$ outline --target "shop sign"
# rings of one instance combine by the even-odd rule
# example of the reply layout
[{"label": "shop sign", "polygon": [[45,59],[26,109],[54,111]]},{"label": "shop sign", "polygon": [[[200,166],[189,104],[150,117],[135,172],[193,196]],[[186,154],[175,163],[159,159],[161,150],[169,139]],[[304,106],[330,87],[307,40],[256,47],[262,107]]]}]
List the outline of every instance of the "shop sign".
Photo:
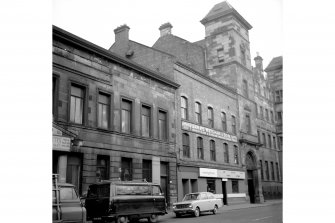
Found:
[{"label": "shop sign", "polygon": [[237,137],[220,131],[218,131],[208,128],[198,125],[182,121],[182,129],[205,135],[218,138],[223,139],[228,141],[237,142]]},{"label": "shop sign", "polygon": [[217,170],[217,174],[219,178],[226,178],[241,179],[245,179],[245,172],[237,171],[221,170]]},{"label": "shop sign", "polygon": [[53,135],[62,136],[62,131],[58,130],[57,128],[53,127],[52,129],[52,133]]},{"label": "shop sign", "polygon": [[199,168],[199,176],[202,177],[211,177],[216,178],[217,176],[217,169],[200,168]]},{"label": "shop sign", "polygon": [[53,139],[53,150],[66,151],[70,151],[70,149],[71,139],[66,137],[56,136],[54,134]]}]

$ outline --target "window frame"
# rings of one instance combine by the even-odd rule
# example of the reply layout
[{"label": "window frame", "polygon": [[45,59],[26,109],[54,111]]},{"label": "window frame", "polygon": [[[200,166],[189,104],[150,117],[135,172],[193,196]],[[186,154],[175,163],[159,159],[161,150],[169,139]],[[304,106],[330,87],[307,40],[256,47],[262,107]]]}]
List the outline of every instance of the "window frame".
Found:
[{"label": "window frame", "polygon": [[246,132],[250,134],[251,132],[251,121],[250,114],[246,113],[248,114],[245,114],[246,122]]},{"label": "window frame", "polygon": [[[199,136],[197,138],[197,158],[201,160],[204,160],[204,153],[203,138]],[[201,142],[200,144],[198,143]]]},{"label": "window frame", "polygon": [[227,143],[223,143],[223,145],[224,149],[223,147],[224,153],[224,161],[225,163],[229,163],[229,144]]},{"label": "window frame", "polygon": [[242,81],[242,85],[243,95],[247,98],[249,98],[248,89],[248,81],[244,79]]},{"label": "window frame", "polygon": [[210,141],[209,139],[210,149],[210,161],[216,161],[216,149],[215,140],[211,139]]},{"label": "window frame", "polygon": [[[106,91],[99,88],[97,90],[96,107],[96,127],[100,129],[104,129],[111,130],[112,126],[113,126],[112,122],[113,118],[113,98],[113,93],[111,92]],[[107,128],[101,127],[103,126],[99,126],[99,103],[100,105],[99,98],[100,94],[104,95],[108,97],[109,105],[108,117],[107,124],[108,124]]]},{"label": "window frame", "polygon": [[[83,126],[87,125],[87,120],[88,106],[87,108],[88,102],[88,93],[89,89],[87,84],[82,83],[75,80],[69,80],[68,89],[68,122],[72,124],[79,125],[83,125]],[[83,104],[82,119],[82,123],[78,123],[71,121],[71,95],[72,97],[71,90],[72,86],[76,86],[77,88],[81,88],[83,91]]]},{"label": "window frame", "polygon": [[[101,174],[100,176],[100,180],[109,180],[110,178],[110,156],[106,155],[103,155],[97,154],[96,161],[96,168],[98,172],[98,169],[102,167],[106,169],[106,174],[105,178],[101,177]],[[101,165],[99,165],[99,160],[105,160],[106,164],[105,166]]]},{"label": "window frame", "polygon": [[[183,153],[183,157],[190,158],[190,135],[187,133],[183,132],[182,135],[182,139]],[[187,145],[186,145],[184,140],[184,136],[187,136],[188,142],[187,140]]]},{"label": "window frame", "polygon": [[[188,103],[188,98],[186,96],[182,96],[180,97],[181,99],[180,107],[181,111],[181,119],[184,120],[188,120],[188,106],[189,108]],[[182,107],[182,103],[183,105],[182,100],[184,99],[185,101],[185,106],[187,107]],[[183,117],[183,111],[182,113],[183,109],[185,112],[185,116],[187,117]]]},{"label": "window frame", "polygon": [[[195,119],[196,123],[201,124],[202,124],[202,107],[200,102],[198,101],[196,101],[195,104]],[[197,104],[199,106],[198,109],[199,107],[199,111],[197,114]],[[198,118],[199,120],[196,119]]]},{"label": "window frame", "polygon": [[221,112],[221,116],[222,130],[225,132],[227,132],[227,116],[225,112]]},{"label": "window frame", "polygon": [[[160,140],[164,141],[168,141],[169,139],[169,131],[168,126],[169,121],[168,110],[164,109],[158,107],[157,112],[157,125],[158,133],[157,138]],[[160,112],[165,113],[166,120],[165,121],[165,137],[166,138],[160,139],[160,132],[159,134],[160,130],[159,123],[160,119],[159,116]]]},{"label": "window frame", "polygon": [[[146,179],[147,182],[152,182],[152,160],[148,159],[142,159],[142,179]],[[144,163],[145,163],[149,164],[150,162],[150,166],[149,168],[145,167],[144,168]],[[145,175],[146,171],[145,173],[146,170],[149,175],[148,175],[150,179],[146,178],[146,173]]]},{"label": "window frame", "polygon": [[232,186],[232,193],[239,193],[239,180],[231,180]]},{"label": "window frame", "polygon": [[[209,106],[207,108],[208,126],[211,128],[214,128],[214,111],[213,107]],[[210,120],[210,116],[211,114],[211,118]]]},{"label": "window frame", "polygon": [[238,146],[234,145],[233,144],[234,152],[234,164],[239,165],[240,161],[239,163],[239,153]]},{"label": "window frame", "polygon": [[260,166],[261,176],[261,180],[264,180],[263,165],[262,160],[260,160]]},{"label": "window frame", "polygon": [[[58,109],[59,91],[60,79],[60,75],[53,73],[52,78],[53,78],[52,87],[52,101],[53,99],[52,110],[53,120],[58,120]],[[55,83],[54,81],[55,79]]]},{"label": "window frame", "polygon": [[[140,105],[140,133],[141,137],[150,138],[154,137],[153,136],[153,109],[152,105],[145,103],[141,102]],[[151,115],[146,117],[149,117],[149,123],[148,136],[144,136],[143,133],[143,116],[146,116],[143,113],[143,107],[147,108],[149,111],[149,115]]]},{"label": "window frame", "polygon": [[236,117],[234,115],[230,116],[232,117],[232,132],[235,136],[237,133],[236,125],[237,125],[236,121]]},{"label": "window frame", "polygon": [[121,165],[120,180],[123,181],[127,181],[127,179],[123,179],[122,172],[124,171],[123,168],[123,164],[124,162],[122,161],[126,161],[129,162],[130,166],[129,164],[129,172],[130,180],[129,178],[130,182],[133,178],[134,169],[133,166],[133,158],[125,157],[121,157]]},{"label": "window frame", "polygon": [[217,53],[218,63],[222,63],[225,62],[224,53],[224,47],[222,46],[219,48],[217,48]]},{"label": "window frame", "polygon": [[[126,134],[134,134],[134,121],[135,123],[134,114],[135,100],[131,98],[125,96],[121,96],[120,99],[120,132]],[[130,117],[130,121],[129,132],[123,132],[122,127],[122,121],[123,117],[122,113],[123,107],[122,108],[123,103],[121,102],[126,101],[130,102],[131,106],[131,111],[129,117]]]},{"label": "window frame", "polygon": [[269,165],[268,161],[265,161],[265,166],[266,180],[270,180],[269,171]]}]

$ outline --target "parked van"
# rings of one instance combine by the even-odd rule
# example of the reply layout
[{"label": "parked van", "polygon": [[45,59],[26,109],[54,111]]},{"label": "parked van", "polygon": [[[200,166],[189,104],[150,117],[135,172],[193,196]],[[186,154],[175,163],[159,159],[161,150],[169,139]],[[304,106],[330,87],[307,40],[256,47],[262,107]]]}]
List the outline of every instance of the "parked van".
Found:
[{"label": "parked van", "polygon": [[157,222],[158,216],[166,214],[166,201],[164,195],[162,194],[160,186],[157,184],[145,182],[123,181],[105,181],[90,185],[87,194],[85,205],[87,212],[87,219],[95,222],[104,221],[108,222],[114,220],[118,223],[147,218],[149,222]]}]

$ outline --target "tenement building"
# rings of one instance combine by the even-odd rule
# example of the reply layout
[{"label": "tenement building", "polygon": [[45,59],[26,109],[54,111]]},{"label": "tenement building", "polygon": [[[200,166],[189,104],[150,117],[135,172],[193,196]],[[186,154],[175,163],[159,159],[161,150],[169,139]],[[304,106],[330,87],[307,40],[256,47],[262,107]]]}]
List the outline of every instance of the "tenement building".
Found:
[{"label": "tenement building", "polygon": [[[201,21],[205,28],[205,38],[192,43],[182,38],[172,34],[172,26],[169,22],[159,26],[160,36],[152,47],[144,45],[129,39],[129,28],[126,24],[115,29],[115,42],[108,50],[157,72],[180,85],[176,92],[176,125],[177,185],[178,201],[186,193],[198,191],[211,191],[215,193],[222,193],[224,203],[236,203],[245,202],[258,203],[264,201],[263,190],[267,193],[281,192],[281,179],[278,167],[279,163],[278,146],[274,147],[273,141],[277,142],[276,122],[271,119],[275,111],[273,101],[270,97],[271,87],[264,77],[262,72],[257,73],[251,64],[250,45],[248,32],[253,27],[226,1],[214,6]],[[260,118],[260,105],[268,115],[268,119]],[[258,132],[266,134],[267,145],[259,138]],[[269,167],[269,179],[262,178],[266,170],[265,161]]]},{"label": "tenement building", "polygon": [[86,193],[89,184],[107,179],[122,180],[144,180],[159,183],[162,187],[168,202],[175,202],[177,198],[177,182],[176,165],[177,161],[176,146],[177,135],[180,130],[176,130],[176,119],[181,109],[176,110],[176,89],[180,86],[176,82],[158,72],[146,68],[128,59],[111,52],[59,28],[53,25],[53,169],[53,173],[59,174],[61,181],[75,184],[81,194]]}]

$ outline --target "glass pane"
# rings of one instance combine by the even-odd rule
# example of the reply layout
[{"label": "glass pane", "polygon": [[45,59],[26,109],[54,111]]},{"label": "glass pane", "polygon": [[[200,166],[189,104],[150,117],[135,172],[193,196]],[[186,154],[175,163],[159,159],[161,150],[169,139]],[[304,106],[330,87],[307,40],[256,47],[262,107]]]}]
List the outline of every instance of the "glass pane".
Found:
[{"label": "glass pane", "polygon": [[181,98],[181,107],[186,108],[187,107],[187,103],[186,98],[182,97]]},{"label": "glass pane", "polygon": [[60,190],[60,199],[63,200],[72,200],[73,198],[73,188],[69,187],[61,187]]},{"label": "glass pane", "polygon": [[147,116],[142,115],[142,136],[149,137],[149,130],[150,126],[149,117]]},{"label": "glass pane", "polygon": [[165,112],[161,112],[160,110],[159,115],[159,120],[166,120],[166,113]]},{"label": "glass pane", "polygon": [[76,98],[75,101],[75,123],[82,124],[82,118],[83,104],[81,99],[80,98]]},{"label": "glass pane", "polygon": [[126,111],[127,110],[122,110],[122,124],[121,128],[122,132],[129,133],[130,131],[130,112]]},{"label": "glass pane", "polygon": [[71,122],[75,122],[75,98],[71,96],[70,103],[70,120]]},{"label": "glass pane", "polygon": [[102,126],[100,127],[107,128],[108,128],[108,119],[109,121],[108,116],[108,106],[106,105],[102,105]]},{"label": "glass pane", "polygon": [[124,100],[122,100],[122,109],[125,110],[131,111],[131,102]]},{"label": "glass pane", "polygon": [[109,104],[109,98],[108,100],[109,97],[108,96],[103,94],[99,94],[99,103],[108,104]]},{"label": "glass pane", "polygon": [[82,99],[83,95],[83,90],[80,88],[73,86],[71,86],[71,95],[78,96],[76,97],[81,97]]},{"label": "glass pane", "polygon": [[159,139],[166,139],[166,122],[162,120],[159,120]]}]

